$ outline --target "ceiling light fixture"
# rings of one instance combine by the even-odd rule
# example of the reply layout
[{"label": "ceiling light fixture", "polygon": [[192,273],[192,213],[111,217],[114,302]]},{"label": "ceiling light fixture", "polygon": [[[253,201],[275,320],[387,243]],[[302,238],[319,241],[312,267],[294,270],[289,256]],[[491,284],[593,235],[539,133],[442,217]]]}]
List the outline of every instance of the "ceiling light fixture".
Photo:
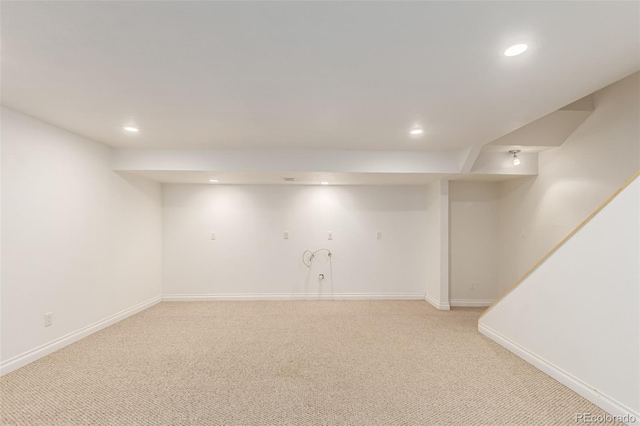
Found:
[{"label": "ceiling light fixture", "polygon": [[323,181],[322,180],[321,185],[329,185],[329,182],[325,181]]},{"label": "ceiling light fixture", "polygon": [[414,135],[419,135],[423,134],[423,130],[419,128],[415,128],[409,132],[411,133],[409,134]]},{"label": "ceiling light fixture", "polygon": [[517,44],[512,46],[505,50],[504,55],[509,57],[512,56],[516,56],[521,54],[527,50],[528,46],[525,44]]},{"label": "ceiling light fixture", "polygon": [[513,162],[514,166],[516,166],[520,164],[521,162],[517,155],[517,154],[521,152],[521,150],[510,150],[509,153],[512,154],[513,154]]},{"label": "ceiling light fixture", "polygon": [[210,179],[209,182],[212,183],[218,183],[219,181],[215,179]]},{"label": "ceiling light fixture", "polygon": [[122,128],[124,129],[124,130],[131,133],[138,133],[139,131],[139,129],[138,128],[129,126],[126,126]]}]

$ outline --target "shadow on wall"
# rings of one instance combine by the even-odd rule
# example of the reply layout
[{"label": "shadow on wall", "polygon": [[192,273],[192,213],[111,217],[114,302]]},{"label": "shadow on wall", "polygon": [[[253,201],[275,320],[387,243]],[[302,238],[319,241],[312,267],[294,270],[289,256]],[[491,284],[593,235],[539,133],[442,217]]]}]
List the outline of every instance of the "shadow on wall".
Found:
[{"label": "shadow on wall", "polygon": [[143,177],[131,173],[116,171],[112,172],[119,176],[123,180],[130,184],[130,186],[134,188],[143,196],[154,202],[157,201],[152,194],[160,190],[160,184]]}]

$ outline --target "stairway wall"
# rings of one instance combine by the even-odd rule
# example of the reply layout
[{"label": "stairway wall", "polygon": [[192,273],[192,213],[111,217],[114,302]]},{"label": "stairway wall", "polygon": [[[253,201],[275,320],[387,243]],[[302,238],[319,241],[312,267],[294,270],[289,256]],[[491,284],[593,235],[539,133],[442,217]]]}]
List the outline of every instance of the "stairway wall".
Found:
[{"label": "stairway wall", "polygon": [[479,322],[480,331],[611,413],[626,417],[628,423],[630,414],[640,421],[640,306],[640,177],[636,179],[535,269],[517,286],[484,315]]},{"label": "stairway wall", "polygon": [[595,110],[560,147],[541,152],[539,156],[538,176],[511,180],[500,184],[499,227],[499,295],[503,292],[525,273],[528,269],[583,220],[602,202],[640,168],[640,128],[637,123],[640,112],[640,74],[636,73],[594,93]]}]

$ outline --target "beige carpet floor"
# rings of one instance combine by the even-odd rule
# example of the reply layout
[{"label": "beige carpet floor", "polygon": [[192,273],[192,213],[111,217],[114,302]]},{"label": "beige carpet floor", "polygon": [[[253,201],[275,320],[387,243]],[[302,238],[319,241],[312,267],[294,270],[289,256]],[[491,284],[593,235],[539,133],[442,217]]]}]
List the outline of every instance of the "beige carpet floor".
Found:
[{"label": "beige carpet floor", "polygon": [[422,301],[296,301],[288,302],[230,302],[162,303],[1,378],[2,425],[415,425],[576,425],[575,413],[605,414],[603,411],[477,332],[477,321],[482,309],[462,308],[441,312]]}]

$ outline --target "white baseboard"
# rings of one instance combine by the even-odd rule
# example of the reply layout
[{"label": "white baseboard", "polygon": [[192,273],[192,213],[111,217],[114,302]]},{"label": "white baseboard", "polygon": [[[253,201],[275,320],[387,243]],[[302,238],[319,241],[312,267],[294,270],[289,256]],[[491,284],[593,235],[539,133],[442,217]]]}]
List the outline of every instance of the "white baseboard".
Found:
[{"label": "white baseboard", "polygon": [[158,303],[162,300],[160,295],[138,304],[80,329],[40,346],[9,359],[0,364],[0,376],[8,373],[24,366],[75,342],[85,337],[109,326]]},{"label": "white baseboard", "polygon": [[348,293],[326,294],[306,294],[284,293],[257,293],[253,294],[166,294],[162,296],[162,302],[189,301],[250,301],[279,300],[424,300],[424,294],[404,293]]},{"label": "white baseboard", "polygon": [[425,300],[429,303],[435,307],[440,310],[450,310],[450,304],[446,302],[442,302],[432,297],[427,294],[424,295],[424,300]]},{"label": "white baseboard", "polygon": [[453,307],[488,307],[494,303],[495,299],[451,299],[449,304]]},{"label": "white baseboard", "polygon": [[523,347],[483,324],[478,324],[478,331],[499,344],[569,388],[599,407],[614,416],[619,416],[623,419],[636,418],[635,423],[627,423],[637,425],[640,420],[640,413],[634,411],[630,408],[606,395],[601,393],[581,380]]}]

